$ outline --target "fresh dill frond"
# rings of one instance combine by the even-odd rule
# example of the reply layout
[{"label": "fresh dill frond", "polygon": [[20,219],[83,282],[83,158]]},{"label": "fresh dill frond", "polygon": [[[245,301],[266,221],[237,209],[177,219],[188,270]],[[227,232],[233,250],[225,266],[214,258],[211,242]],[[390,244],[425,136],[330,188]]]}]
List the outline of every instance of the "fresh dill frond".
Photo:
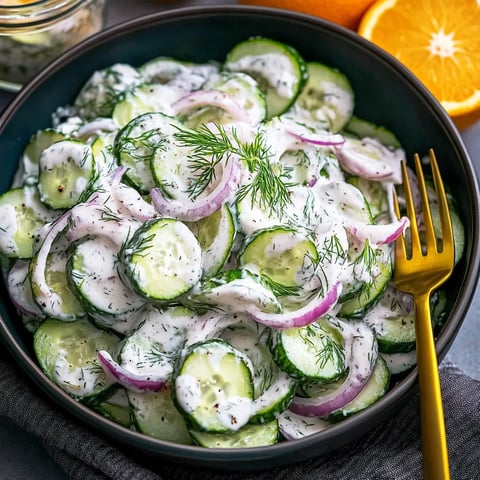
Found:
[{"label": "fresh dill frond", "polygon": [[[343,345],[336,341],[328,330],[321,325],[317,323],[306,326],[302,330],[301,337],[304,342],[316,347],[318,349],[316,353],[316,362],[320,368],[324,368],[328,362],[340,363],[344,363],[345,355]],[[321,345],[319,349],[319,344]]]},{"label": "fresh dill frond", "polygon": [[260,208],[279,213],[283,212],[287,204],[291,202],[288,189],[292,184],[286,181],[288,177],[280,165],[272,164],[270,152],[262,132],[257,132],[252,142],[242,142],[238,136],[237,132],[234,128],[228,133],[222,125],[216,124],[213,129],[206,125],[202,125],[198,130],[188,130],[177,127],[178,131],[174,135],[177,142],[182,146],[192,148],[189,157],[189,167],[193,173],[193,178],[188,190],[189,195],[193,198],[197,197],[215,180],[216,168],[221,161],[228,162],[232,155],[238,156],[245,164],[252,176],[252,182],[242,186],[237,193],[237,201],[243,200],[247,195],[251,195],[252,203],[256,202]]},{"label": "fresh dill frond", "polygon": [[275,281],[268,276],[262,275],[262,281],[273,293],[276,297],[283,296],[298,295],[299,286],[285,286],[280,283]]}]

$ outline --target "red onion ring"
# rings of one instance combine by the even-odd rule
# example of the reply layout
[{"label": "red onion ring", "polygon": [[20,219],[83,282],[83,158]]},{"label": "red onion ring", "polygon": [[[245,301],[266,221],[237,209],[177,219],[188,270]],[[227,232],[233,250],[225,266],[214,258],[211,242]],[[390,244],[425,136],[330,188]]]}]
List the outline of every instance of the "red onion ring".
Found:
[{"label": "red onion ring", "polygon": [[250,119],[247,112],[235,99],[235,98],[223,92],[212,90],[197,90],[182,97],[172,105],[175,115],[178,115],[186,112],[194,108],[205,106],[214,106],[220,108],[225,111],[236,121],[250,123]]},{"label": "red onion ring", "polygon": [[374,224],[354,223],[346,224],[345,227],[347,231],[362,242],[368,239],[373,244],[380,245],[392,243],[400,236],[401,236],[410,223],[408,217],[403,216],[399,220],[386,224]]},{"label": "red onion ring", "polygon": [[40,248],[37,254],[37,259],[32,270],[32,279],[39,289],[41,293],[47,297],[51,297],[52,293],[46,281],[45,274],[47,259],[54,241],[59,234],[68,226],[70,211],[67,211],[59,217],[53,222],[44,226],[43,229],[48,228],[48,232],[44,238]]},{"label": "red onion ring", "polygon": [[179,220],[191,222],[199,220],[208,216],[218,211],[221,207],[229,198],[232,192],[237,185],[240,172],[240,165],[239,161],[236,157],[232,157],[225,164],[221,179],[211,193],[203,197],[199,197],[188,205],[185,201],[172,200],[166,198],[160,188],[155,188],[150,191],[152,201],[155,208],[160,214],[169,216]]},{"label": "red onion ring", "polygon": [[339,134],[329,134],[331,133],[320,134],[306,131],[303,133],[298,133],[291,130],[287,130],[287,133],[297,139],[305,143],[321,146],[336,146],[344,144],[345,140],[343,136]]},{"label": "red onion ring", "polygon": [[129,390],[139,392],[157,392],[163,389],[167,385],[168,379],[164,377],[155,377],[151,375],[140,375],[130,372],[115,361],[108,352],[103,350],[98,352],[97,357],[106,374],[114,378],[117,383]]},{"label": "red onion ring", "polygon": [[378,354],[378,345],[373,331],[366,325],[361,322],[356,322],[355,324],[351,324],[344,323],[344,329],[343,333],[345,341],[345,349],[347,356],[350,356],[348,363],[349,367],[348,373],[343,383],[335,390],[323,396],[312,398],[295,397],[289,408],[292,412],[308,417],[324,417],[341,408],[355,398],[367,383],[373,371]]},{"label": "red onion ring", "polygon": [[283,329],[297,327],[302,327],[310,324],[314,322],[320,317],[326,314],[337,302],[341,292],[342,286],[341,282],[337,282],[329,289],[324,297],[317,296],[312,300],[301,308],[295,311],[280,313],[269,313],[263,312],[254,306],[247,306],[245,310],[254,320],[267,326],[272,328]]}]

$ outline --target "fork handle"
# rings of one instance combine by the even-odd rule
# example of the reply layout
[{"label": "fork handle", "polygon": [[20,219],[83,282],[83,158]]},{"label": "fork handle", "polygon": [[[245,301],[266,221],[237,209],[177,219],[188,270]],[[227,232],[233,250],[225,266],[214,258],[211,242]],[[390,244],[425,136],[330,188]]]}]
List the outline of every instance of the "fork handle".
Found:
[{"label": "fork handle", "polygon": [[417,357],[417,366],[419,379],[423,464],[424,480],[450,480],[445,425],[441,392],[437,358],[431,321],[429,293],[415,296]]}]

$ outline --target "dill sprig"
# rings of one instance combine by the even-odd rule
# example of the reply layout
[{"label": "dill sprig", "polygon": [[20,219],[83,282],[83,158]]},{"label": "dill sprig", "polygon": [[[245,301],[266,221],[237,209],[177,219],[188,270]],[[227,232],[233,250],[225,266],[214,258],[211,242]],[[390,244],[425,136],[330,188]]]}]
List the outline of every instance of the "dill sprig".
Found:
[{"label": "dill sprig", "polygon": [[193,173],[193,178],[188,190],[189,195],[193,198],[197,197],[216,179],[216,168],[222,160],[227,163],[233,154],[238,156],[245,164],[249,172],[253,174],[251,182],[240,187],[237,193],[237,200],[240,201],[250,194],[252,199],[252,205],[256,202],[260,208],[281,214],[291,201],[288,189],[292,184],[286,181],[287,176],[280,165],[272,164],[269,148],[266,144],[264,135],[261,131],[257,132],[252,142],[242,142],[234,128],[228,134],[222,125],[216,124],[213,130],[206,125],[202,125],[195,131],[178,128],[178,132],[174,134],[177,141],[182,145],[192,149],[189,155],[189,167]]},{"label": "dill sprig", "polygon": [[319,324],[315,323],[302,328],[300,333],[302,340],[306,343],[318,348],[316,355],[316,362],[320,368],[324,368],[328,362],[342,363],[343,365],[345,358],[345,354],[343,346],[333,338],[329,331]]}]

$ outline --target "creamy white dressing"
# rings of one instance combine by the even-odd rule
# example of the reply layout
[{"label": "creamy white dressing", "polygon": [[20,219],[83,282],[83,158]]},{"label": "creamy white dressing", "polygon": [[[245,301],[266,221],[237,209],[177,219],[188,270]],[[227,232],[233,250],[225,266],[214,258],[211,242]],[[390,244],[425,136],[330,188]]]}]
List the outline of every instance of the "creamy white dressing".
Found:
[{"label": "creamy white dressing", "polygon": [[260,75],[269,82],[270,86],[274,89],[279,96],[287,98],[292,96],[298,80],[297,72],[293,70],[292,62],[284,55],[273,53],[264,53],[266,54],[246,55],[234,62],[229,62],[229,68],[234,71],[243,71],[253,74],[251,76]]}]

